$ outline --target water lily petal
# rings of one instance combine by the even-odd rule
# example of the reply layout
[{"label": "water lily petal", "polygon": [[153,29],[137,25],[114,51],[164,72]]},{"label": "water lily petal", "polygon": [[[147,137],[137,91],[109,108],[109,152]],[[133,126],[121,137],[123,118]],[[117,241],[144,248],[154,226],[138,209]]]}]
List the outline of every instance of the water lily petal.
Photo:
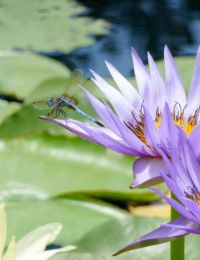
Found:
[{"label": "water lily petal", "polygon": [[199,74],[200,70],[200,48],[199,46],[197,54],[195,67],[192,80],[188,96],[188,104],[186,108],[186,112],[188,116],[194,113],[197,108],[199,107],[200,93],[200,78]]},{"label": "water lily petal", "polygon": [[133,63],[134,68],[135,76],[137,83],[140,95],[142,99],[145,106],[149,108],[149,113],[153,116],[155,113],[157,106],[156,108],[156,104],[152,106],[155,102],[155,94],[154,96],[155,91],[154,91],[150,76],[147,70],[142,61],[138,55],[134,48],[132,48],[131,51],[132,55]]},{"label": "water lily petal", "polygon": [[151,83],[150,77],[145,66],[144,65],[142,61],[138,55],[134,48],[131,48],[131,50],[133,62],[135,76],[137,83],[140,94],[143,99],[147,88],[150,88],[150,81]]},{"label": "water lily petal", "polygon": [[135,180],[131,183],[130,187],[133,188],[141,188],[155,185],[161,182],[162,181],[162,177],[161,176],[160,171],[165,170],[165,166],[161,158],[141,158],[136,160],[133,166],[133,171],[135,174]]},{"label": "water lily petal", "polygon": [[164,151],[168,151],[169,141],[169,140],[173,140],[173,143],[176,147],[178,143],[178,128],[173,121],[170,109],[169,110],[169,106],[166,102],[165,104],[162,113],[162,118],[159,130],[160,140],[162,140],[162,148],[166,150]]},{"label": "water lily petal", "polygon": [[175,200],[167,196],[157,189],[152,187],[152,188],[149,189],[157,193],[158,194],[164,199],[174,208],[183,216],[186,218],[187,218],[194,221],[194,219],[191,213],[183,206],[181,204]]},{"label": "water lily petal", "polygon": [[140,96],[137,91],[127,79],[111,64],[108,62],[106,62],[106,64],[109,70],[111,75],[115,81],[120,90],[128,101],[133,105],[135,109],[140,109],[142,102],[142,100]]},{"label": "water lily petal", "polygon": [[[179,228],[188,232],[191,233],[199,235],[200,233],[200,226],[196,227],[189,227],[182,225],[176,225],[176,228]],[[164,226],[171,227],[172,227],[173,229],[174,225],[169,223]]]},{"label": "water lily petal", "polygon": [[16,260],[29,259],[31,259],[27,256],[31,256],[40,252],[44,251],[46,247],[49,243],[53,242],[60,232],[62,228],[62,225],[58,223],[52,223],[40,227],[32,231],[19,240],[16,245]]},{"label": "water lily petal", "polygon": [[155,123],[155,122],[152,118],[148,111],[148,108],[147,110],[145,106],[144,109],[144,131],[147,142],[153,149],[155,154],[159,155],[158,151],[157,153],[157,148],[160,143],[159,132],[159,130]]},{"label": "water lily petal", "polygon": [[1,258],[5,244],[7,232],[7,219],[5,211],[5,207],[4,203],[1,203],[0,206],[0,241],[1,239],[0,246],[0,258]]},{"label": "water lily petal", "polygon": [[193,186],[192,184],[193,187],[197,187],[195,188],[200,191],[200,180],[199,175],[200,171],[200,167],[199,163],[195,157],[192,147],[187,139],[183,142],[181,143],[182,147],[183,153],[180,153],[184,155],[184,161],[186,165],[187,170],[189,173],[189,177],[190,175]]},{"label": "water lily petal", "polygon": [[95,97],[85,89],[83,87],[82,89],[89,100],[94,109],[100,118],[101,118],[105,125],[115,133],[118,135],[120,134],[118,129],[110,116],[110,114],[108,113],[106,108],[104,104]]},{"label": "water lily petal", "polygon": [[140,154],[138,150],[136,150],[133,148],[128,146],[128,144],[124,142],[124,140],[120,138],[120,137],[116,135],[108,129],[103,127],[101,128],[89,125],[86,124],[78,121],[72,120],[71,120],[66,124],[73,123],[84,131],[88,133],[90,137],[94,140],[94,142],[98,143],[115,151],[119,152],[123,154],[132,155],[138,155]]},{"label": "water lily petal", "polygon": [[185,230],[178,228],[176,228],[176,225],[180,225],[192,227],[194,225],[195,227],[195,223],[192,222],[185,218],[181,216],[168,224],[170,224],[174,225],[172,226],[163,225],[151,232],[132,242],[114,254],[114,255],[118,255],[124,252],[130,251],[131,250],[149,246],[160,244],[188,234],[189,232]]},{"label": "water lily petal", "polygon": [[122,120],[131,122],[132,118],[132,112],[136,112],[134,108],[119,91],[106,82],[103,78],[98,75],[98,74],[91,70],[94,76],[94,79],[92,78],[93,81],[105,95],[108,99],[119,116]]},{"label": "water lily petal", "polygon": [[192,147],[193,151],[194,152],[196,157],[199,159],[200,159],[200,146],[198,145],[197,144],[197,140],[199,139],[200,133],[200,124],[196,126],[192,131],[188,139],[189,139],[189,141]]},{"label": "water lily petal", "polygon": [[66,129],[75,134],[83,138],[91,141],[92,142],[99,144],[99,142],[96,142],[89,134],[72,122],[71,124],[68,120],[68,122],[65,120],[63,120],[52,118],[45,116],[40,116],[39,118],[43,120],[48,121],[52,123],[54,123],[61,126],[62,127],[66,128]]},{"label": "water lily petal", "polygon": [[166,82],[168,97],[170,108],[170,109],[174,109],[173,108],[177,101],[183,108],[186,104],[186,96],[184,88],[180,78],[179,74],[172,56],[167,46],[165,46],[164,55],[165,66],[166,76]]},{"label": "water lily petal", "polygon": [[74,246],[68,245],[70,246],[63,247],[63,248],[48,250],[46,250],[42,252],[37,252],[33,255],[27,255],[24,257],[17,260],[44,260],[48,259],[54,255],[58,253],[61,253],[70,251],[76,249],[76,247]]},{"label": "water lily petal", "polygon": [[166,87],[163,79],[157,67],[157,66],[150,53],[148,53],[148,60],[150,71],[151,81],[152,85],[152,89],[153,93],[152,94],[154,97],[154,101],[155,113],[158,106],[162,111],[162,109],[166,101]]},{"label": "water lily petal", "polygon": [[16,250],[16,243],[14,235],[11,239],[11,240],[4,255],[3,254],[3,258],[1,259],[6,260],[15,260]]},{"label": "water lily petal", "polygon": [[[107,106],[107,110],[116,126],[118,129],[122,138],[130,145],[130,147],[136,151],[138,151],[137,155],[138,154],[140,154],[140,156],[145,155],[151,155],[153,154],[147,146],[136,136],[131,132],[125,124],[121,122],[119,118],[113,113],[111,109]],[[134,155],[136,156],[136,154]]]},{"label": "water lily petal", "polygon": [[185,190],[186,192],[189,186],[190,188],[190,177],[188,180],[188,175],[183,167],[181,163],[178,163],[176,167],[174,167],[174,161],[173,163],[174,158],[170,159],[167,158],[167,156],[161,153],[163,157],[163,160],[165,164],[166,168],[166,170],[160,172],[162,177],[164,181],[168,186],[169,188],[178,199],[184,204],[185,198]]}]

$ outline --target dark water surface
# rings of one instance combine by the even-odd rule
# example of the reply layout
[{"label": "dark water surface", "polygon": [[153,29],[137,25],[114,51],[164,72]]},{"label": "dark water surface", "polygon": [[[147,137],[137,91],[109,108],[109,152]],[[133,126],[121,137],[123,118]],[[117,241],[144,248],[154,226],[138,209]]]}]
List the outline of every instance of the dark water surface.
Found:
[{"label": "dark water surface", "polygon": [[163,48],[166,43],[175,56],[186,55],[195,55],[200,41],[200,1],[172,0],[148,0],[125,0],[121,1],[111,0],[77,0],[86,7],[86,11],[83,15],[89,16],[94,18],[104,18],[110,25],[110,31],[108,35],[103,37],[98,37],[97,42],[89,47],[80,48],[68,55],[61,55],[55,58],[63,62],[71,68],[81,68],[87,76],[89,72],[88,69],[91,68],[105,77],[109,75],[103,60],[108,60],[120,70],[124,75],[129,76],[133,74],[130,50],[131,45],[136,49],[146,64],[147,59],[146,54],[149,50],[156,60],[163,58]]}]

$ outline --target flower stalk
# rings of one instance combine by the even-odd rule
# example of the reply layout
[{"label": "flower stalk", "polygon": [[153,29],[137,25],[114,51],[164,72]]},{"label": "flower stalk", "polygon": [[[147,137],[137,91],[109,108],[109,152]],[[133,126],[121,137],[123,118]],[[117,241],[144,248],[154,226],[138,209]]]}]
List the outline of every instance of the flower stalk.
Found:
[{"label": "flower stalk", "polygon": [[[179,259],[180,260],[184,260],[184,246],[185,238],[183,237],[181,237],[174,240],[170,241],[170,260],[175,260]],[[171,221],[172,221],[181,215],[172,207],[171,208]],[[177,199],[173,193],[171,193],[171,198],[177,200]]]}]

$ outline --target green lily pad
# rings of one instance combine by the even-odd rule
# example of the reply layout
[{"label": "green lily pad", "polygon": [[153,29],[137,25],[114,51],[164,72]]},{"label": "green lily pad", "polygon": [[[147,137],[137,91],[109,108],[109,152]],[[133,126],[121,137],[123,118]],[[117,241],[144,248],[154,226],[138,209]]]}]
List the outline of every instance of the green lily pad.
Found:
[{"label": "green lily pad", "polygon": [[25,137],[35,136],[40,135],[44,133],[47,133],[53,136],[63,136],[72,137],[73,135],[67,131],[65,129],[52,124],[48,124],[45,122],[39,119],[39,115],[46,115],[48,111],[41,111],[36,109],[31,105],[27,105],[29,106],[23,106],[21,110],[7,118],[4,123],[0,126],[0,137],[3,138]]},{"label": "green lily pad", "polygon": [[[13,96],[19,99],[24,99],[29,96],[30,96],[34,89],[38,87],[42,82],[48,79],[56,77],[65,77],[66,79],[69,75],[69,70],[65,66],[58,62],[47,58],[35,55],[25,54],[20,54],[16,52],[0,52],[0,92],[7,95]],[[56,88],[56,86],[53,87]]]},{"label": "green lily pad", "polygon": [[[77,249],[69,253],[60,254],[53,257],[52,259],[69,259],[86,260],[93,259],[97,260],[104,259],[108,260],[113,259],[112,254],[124,245],[134,239],[146,232],[151,231],[165,221],[156,218],[134,217],[124,211],[105,203],[95,200],[84,200],[67,199],[63,200],[34,202],[28,203],[23,202],[19,203],[8,203],[6,209],[8,217],[8,239],[15,233],[17,240],[38,226],[53,222],[58,222],[62,223],[64,227],[59,236],[53,244],[63,246],[67,244],[72,244],[78,247]],[[157,260],[164,256],[166,257],[167,255],[168,244],[167,244],[141,249],[127,253],[117,257],[117,259],[148,259]],[[19,223],[23,223],[23,225],[19,225]]]},{"label": "green lily pad", "polygon": [[[37,135],[46,132],[51,135],[58,136],[67,136],[71,135],[69,132],[62,128],[42,121],[38,119],[38,115],[46,115],[51,110],[39,110],[33,107],[32,103],[36,101],[44,101],[51,97],[55,97],[59,96],[63,94],[67,86],[66,85],[67,82],[66,77],[61,77],[56,77],[42,81],[30,94],[25,100],[25,104],[22,109],[10,117],[0,128],[0,137],[11,137],[24,136]],[[96,118],[97,116],[95,112],[87,100],[83,95],[83,105],[84,106],[80,107],[83,111]],[[71,117],[75,119],[83,121],[85,119],[77,113],[70,111],[66,109],[67,114]],[[96,94],[97,89],[94,85],[89,82],[87,88],[91,92]],[[77,92],[80,92],[80,90],[77,85]]]},{"label": "green lily pad", "polygon": [[[70,243],[70,244],[79,239],[85,234],[97,226],[104,223],[109,220],[121,219],[125,219],[128,213],[115,207],[110,205],[110,204],[95,200],[60,199],[61,200],[45,201],[26,202],[16,203],[7,203],[6,206],[8,229],[8,240],[14,234],[17,240],[33,229],[46,224],[54,222],[61,223],[64,227],[58,238],[57,243],[64,246]],[[23,222],[23,225],[18,224]]]},{"label": "green lily pad", "polygon": [[[164,221],[156,218],[136,217],[132,216],[128,216],[122,220],[112,220],[105,223],[101,224],[88,232],[81,239],[74,243],[77,247],[77,250],[71,254],[67,254],[67,259],[71,259],[70,257],[71,255],[73,260],[73,253],[89,253],[94,255],[98,259],[111,259],[112,255],[121,248],[133,240],[146,233],[151,231],[157,227]],[[139,250],[131,251],[127,253],[117,256],[117,259],[148,259],[157,260],[162,258],[165,252],[165,258],[168,254],[167,250],[168,244],[164,244],[162,245],[156,246],[156,255],[155,252],[155,247],[144,248]],[[82,258],[77,258],[78,260]]]},{"label": "green lily pad", "polygon": [[[108,221],[98,226],[91,230],[81,238],[81,239],[74,243],[77,247],[76,251],[58,256],[51,259],[57,259],[62,260],[66,259],[75,260],[88,260],[92,259],[99,260],[104,259],[108,260],[113,259],[112,254],[135,239],[153,230],[163,224],[167,222],[167,220],[161,220],[156,218],[138,217],[129,216],[124,219],[120,220],[114,220]],[[157,245],[139,249],[128,252],[123,254],[116,257],[116,259],[127,260],[135,259],[138,260],[152,260],[169,259],[170,249],[170,243],[169,242]],[[185,249],[186,259],[195,260],[199,258],[199,247],[200,237],[196,235],[186,235]]]},{"label": "green lily pad", "polygon": [[9,117],[13,114],[17,112],[21,108],[21,104],[13,102],[9,102],[2,100],[0,100],[0,125]]},{"label": "green lily pad", "polygon": [[132,180],[132,170],[133,157],[126,157],[110,151],[78,138],[53,138],[48,136],[38,138],[5,140],[1,140],[0,151],[1,170],[0,181],[0,194],[4,199],[8,199],[14,196],[28,198],[30,196],[42,198],[50,196],[55,196],[78,193],[85,194],[113,199],[126,200],[151,201],[159,197],[154,193],[146,189],[140,190],[132,190],[128,189],[129,185]]},{"label": "green lily pad", "polygon": [[81,5],[71,0],[62,0],[55,2],[54,0],[42,1],[38,0],[34,1],[18,0],[13,1],[11,0],[1,0],[0,15],[1,19],[0,28],[0,34],[2,35],[0,45],[0,49],[5,50],[16,48],[28,50],[45,51],[59,51],[68,53],[77,48],[91,44],[95,40],[90,35],[97,34],[105,34],[107,30],[105,22],[99,19],[95,20],[85,17],[76,17],[74,16],[84,12],[85,8]]}]

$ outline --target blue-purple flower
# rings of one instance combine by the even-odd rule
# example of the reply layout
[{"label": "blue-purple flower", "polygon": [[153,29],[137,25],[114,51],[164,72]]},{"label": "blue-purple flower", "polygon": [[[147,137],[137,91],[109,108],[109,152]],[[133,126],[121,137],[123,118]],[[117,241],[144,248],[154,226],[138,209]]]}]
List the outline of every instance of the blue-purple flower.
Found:
[{"label": "blue-purple flower", "polygon": [[117,253],[121,253],[130,250],[152,245],[166,242],[179,237],[184,236],[190,233],[200,234],[200,160],[200,152],[195,153],[193,150],[189,141],[185,134],[179,131],[179,135],[178,148],[174,147],[173,143],[169,141],[169,153],[167,154],[161,151],[162,156],[166,166],[166,170],[161,170],[161,174],[163,179],[177,199],[176,200],[167,196],[155,188],[150,189],[161,195],[176,211],[180,213],[180,216],[168,223],[132,242]]},{"label": "blue-purple flower", "polygon": [[122,154],[138,157],[133,166],[133,170],[135,174],[135,179],[130,187],[138,187],[151,186],[162,181],[160,170],[165,168],[160,152],[157,146],[160,143],[165,152],[168,152],[168,145],[167,140],[172,140],[175,146],[177,143],[177,126],[185,132],[191,144],[195,143],[196,137],[199,133],[199,124],[200,76],[200,50],[198,51],[195,69],[188,97],[187,97],[182,83],[170,52],[165,46],[164,56],[166,77],[163,79],[151,55],[148,52],[149,72],[133,48],[132,53],[135,76],[138,86],[138,90],[113,67],[110,63],[106,62],[108,68],[112,77],[116,84],[117,88],[112,86],[96,73],[92,71],[94,77],[91,79],[104,94],[110,105],[98,99],[85,89],[83,90],[100,119],[103,123],[105,127],[93,125],[91,123],[83,122],[71,119],[62,120],[45,117],[41,118],[57,124],[82,137],[90,141],[108,148]]}]

